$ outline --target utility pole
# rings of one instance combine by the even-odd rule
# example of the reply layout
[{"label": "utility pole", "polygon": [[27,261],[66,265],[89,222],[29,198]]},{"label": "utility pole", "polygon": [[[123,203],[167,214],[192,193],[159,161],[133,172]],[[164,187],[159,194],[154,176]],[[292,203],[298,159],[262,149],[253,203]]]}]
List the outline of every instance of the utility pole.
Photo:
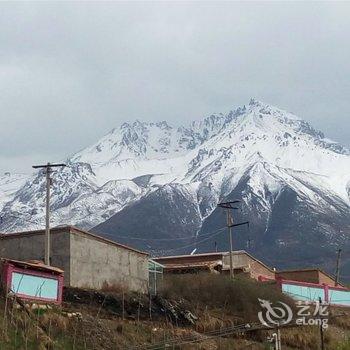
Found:
[{"label": "utility pole", "polygon": [[250,237],[248,237],[247,244],[247,249],[249,249],[250,251],[251,245],[251,241]]},{"label": "utility pole", "polygon": [[229,238],[230,256],[230,276],[233,280],[234,276],[233,259],[233,248],[232,231],[232,227],[244,225],[246,224],[249,225],[248,221],[236,224],[234,224],[234,221],[231,212],[231,210],[235,209],[239,209],[234,205],[241,202],[237,200],[234,201],[218,203],[218,207],[225,209],[226,209],[226,220],[228,231]]},{"label": "utility pole", "polygon": [[[323,323],[321,321],[320,326],[320,346],[321,350],[324,350],[325,349],[324,344],[324,336],[323,331],[324,331],[323,327]],[[320,296],[319,299],[319,304],[322,305],[322,300]]]},{"label": "utility pole", "polygon": [[229,238],[230,256],[230,276],[233,280],[234,275],[233,266],[233,248],[232,235],[232,231],[231,224],[233,224],[233,219],[229,208],[226,209],[227,219],[227,223]]},{"label": "utility pole", "polygon": [[335,281],[335,285],[336,287],[339,283],[340,277],[340,264],[341,254],[342,250],[340,249],[338,249],[337,259],[336,266],[336,272]]},{"label": "utility pole", "polygon": [[51,179],[50,175],[53,167],[66,167],[66,164],[60,163],[52,164],[48,162],[46,165],[35,165],[32,167],[36,169],[41,168],[45,169],[46,183],[46,210],[45,231],[45,256],[44,261],[46,265],[50,265],[50,193]]},{"label": "utility pole", "polygon": [[282,349],[281,344],[281,334],[280,329],[278,326],[276,329],[276,333],[273,333],[271,339],[269,336],[268,341],[270,342],[274,342],[274,350],[280,350]]},{"label": "utility pole", "polygon": [[277,329],[277,348],[278,350],[282,350],[281,343],[281,332],[279,326]]}]

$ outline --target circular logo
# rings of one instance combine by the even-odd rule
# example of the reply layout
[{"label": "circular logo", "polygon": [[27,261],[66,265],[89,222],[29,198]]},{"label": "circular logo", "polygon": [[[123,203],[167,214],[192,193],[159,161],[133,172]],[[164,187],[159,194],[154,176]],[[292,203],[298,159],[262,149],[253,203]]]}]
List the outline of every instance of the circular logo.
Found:
[{"label": "circular logo", "polygon": [[280,301],[278,304],[280,306],[274,306],[269,300],[258,299],[261,306],[264,310],[258,313],[258,317],[261,323],[264,325],[272,328],[273,327],[279,326],[287,324],[291,321],[293,317],[293,313],[291,308],[286,304]]}]

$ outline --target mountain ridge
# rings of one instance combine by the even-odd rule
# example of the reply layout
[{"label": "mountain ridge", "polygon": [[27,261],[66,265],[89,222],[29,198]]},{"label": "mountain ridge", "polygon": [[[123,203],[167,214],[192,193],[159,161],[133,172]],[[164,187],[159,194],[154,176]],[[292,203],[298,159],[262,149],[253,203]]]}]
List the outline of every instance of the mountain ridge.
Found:
[{"label": "mountain ridge", "polygon": [[[54,182],[52,188],[52,225],[69,223],[111,235],[117,240],[129,235],[141,239],[156,237],[171,238],[172,232],[194,244],[200,240],[200,236],[223,226],[215,219],[218,202],[233,195],[242,200],[242,208],[256,220],[256,228],[252,234],[261,252],[266,250],[262,237],[275,237],[275,243],[283,240],[274,229],[269,228],[269,219],[278,222],[281,217],[292,222],[296,212],[305,223],[310,215],[315,220],[310,227],[312,237],[324,236],[336,236],[336,226],[340,225],[350,233],[350,178],[350,154],[348,149],[333,141],[326,139],[323,133],[314,129],[311,125],[295,115],[265,103],[252,99],[248,105],[233,110],[225,114],[213,114],[199,121],[190,122],[187,126],[175,127],[166,122],[149,123],[138,121],[123,124],[112,130],[95,143],[70,156],[67,160],[68,167],[54,174]],[[0,198],[0,230],[5,232],[24,229],[42,227],[44,215],[44,178],[40,172],[28,178],[25,184],[20,183],[17,191],[7,191],[2,202]],[[145,244],[127,240],[123,243],[135,245],[150,251],[166,251],[166,244],[155,245],[154,241]],[[281,197],[290,202],[286,207],[292,218],[281,211]],[[148,225],[135,225],[132,220],[144,221],[146,216]],[[164,227],[159,227],[157,221],[160,217]],[[349,234],[341,240],[347,244]],[[0,177],[0,196],[3,190]],[[289,231],[284,234],[289,237],[293,235]],[[287,231],[292,227],[284,223]],[[308,234],[301,224],[300,230]],[[130,224],[121,224],[121,220]]]}]

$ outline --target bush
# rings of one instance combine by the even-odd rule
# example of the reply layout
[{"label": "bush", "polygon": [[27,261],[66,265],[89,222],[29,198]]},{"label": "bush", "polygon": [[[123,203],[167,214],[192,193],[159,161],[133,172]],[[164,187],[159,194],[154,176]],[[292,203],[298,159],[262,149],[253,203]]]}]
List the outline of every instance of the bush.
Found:
[{"label": "bush", "polygon": [[281,301],[286,303],[293,308],[293,301],[282,293],[274,284],[266,284],[244,277],[237,277],[232,281],[229,276],[218,274],[201,273],[199,274],[171,275],[165,275],[160,294],[164,297],[171,299],[177,299],[182,298],[193,305],[204,308],[206,307],[223,309],[228,313],[241,316],[248,321],[253,321],[257,320],[257,314],[261,309],[258,298],[268,300],[274,303]]}]

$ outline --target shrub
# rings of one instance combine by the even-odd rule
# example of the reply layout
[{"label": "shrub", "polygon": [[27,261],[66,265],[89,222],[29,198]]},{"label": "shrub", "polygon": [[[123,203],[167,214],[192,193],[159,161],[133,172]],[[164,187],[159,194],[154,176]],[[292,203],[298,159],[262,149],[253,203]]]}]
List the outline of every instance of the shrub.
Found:
[{"label": "shrub", "polygon": [[275,285],[262,283],[245,277],[237,277],[232,281],[229,276],[219,274],[199,273],[201,274],[169,275],[165,275],[160,294],[165,297],[171,299],[177,299],[182,298],[193,305],[200,307],[222,308],[229,313],[242,316],[247,321],[257,320],[257,314],[261,309],[258,298],[268,300],[274,303],[281,301],[286,303],[293,307],[293,301],[288,297],[282,294]]}]

